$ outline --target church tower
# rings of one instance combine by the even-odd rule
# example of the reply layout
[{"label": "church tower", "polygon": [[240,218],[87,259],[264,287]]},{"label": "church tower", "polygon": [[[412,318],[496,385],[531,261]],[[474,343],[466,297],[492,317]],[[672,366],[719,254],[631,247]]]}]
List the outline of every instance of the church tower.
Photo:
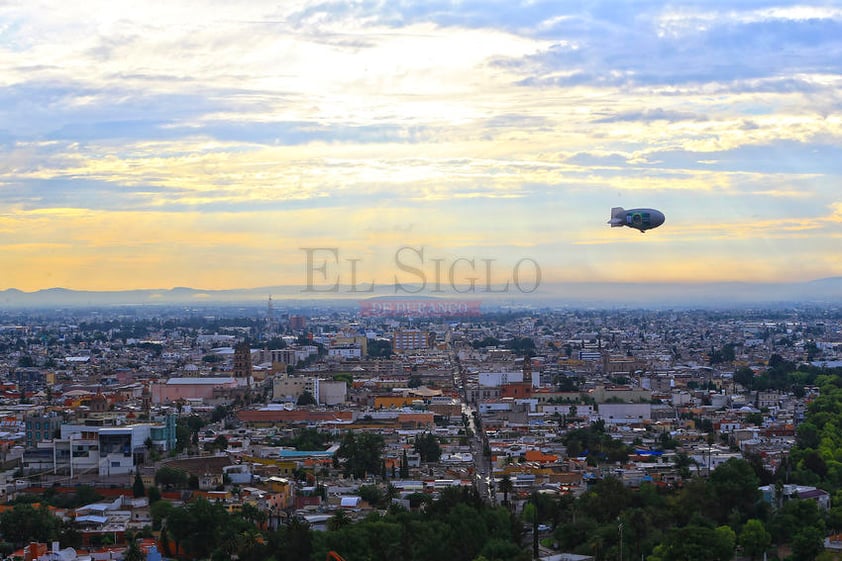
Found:
[{"label": "church tower", "polygon": [[241,342],[236,345],[234,350],[233,367],[233,374],[235,378],[240,386],[250,386],[253,374],[250,345],[246,342]]}]

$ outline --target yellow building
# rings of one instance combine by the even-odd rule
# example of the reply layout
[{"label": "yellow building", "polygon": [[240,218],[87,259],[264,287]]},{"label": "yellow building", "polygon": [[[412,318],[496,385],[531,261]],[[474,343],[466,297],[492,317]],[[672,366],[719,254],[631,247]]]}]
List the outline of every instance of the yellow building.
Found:
[{"label": "yellow building", "polygon": [[367,337],[364,335],[338,335],[332,339],[331,344],[335,346],[351,345],[358,346],[360,349],[362,357],[367,357]]},{"label": "yellow building", "polygon": [[289,479],[275,476],[271,476],[264,481],[264,488],[273,494],[266,499],[270,506],[280,510],[293,504],[293,491],[294,487],[291,483]]},{"label": "yellow building", "polygon": [[382,395],[373,397],[373,407],[376,409],[384,409],[408,407],[412,406],[412,402],[418,398],[414,396],[394,395]]}]

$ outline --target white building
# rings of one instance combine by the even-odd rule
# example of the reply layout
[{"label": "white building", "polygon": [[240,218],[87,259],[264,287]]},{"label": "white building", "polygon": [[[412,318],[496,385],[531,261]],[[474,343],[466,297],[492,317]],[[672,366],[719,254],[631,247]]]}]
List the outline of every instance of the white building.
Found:
[{"label": "white building", "polygon": [[597,416],[608,424],[632,424],[641,423],[651,420],[651,403],[603,403],[598,406]]},{"label": "white building", "polygon": [[317,403],[330,406],[344,404],[347,398],[347,382],[339,380],[321,380],[318,384],[318,396],[315,396]]},{"label": "white building", "polygon": [[362,348],[358,345],[343,345],[341,346],[336,346],[328,348],[328,357],[333,358],[337,358],[346,360],[351,359],[362,359]]},{"label": "white building", "polygon": [[499,387],[505,384],[514,383],[523,383],[523,371],[517,371],[515,372],[481,372],[478,376],[478,381],[480,386],[489,387]]},{"label": "white building", "polygon": [[558,414],[563,416],[580,418],[585,419],[589,419],[594,418],[595,414],[593,405],[587,404],[549,404],[546,403],[538,405],[538,410],[547,415],[551,415]]},{"label": "white building", "polygon": [[61,428],[61,438],[53,440],[54,471],[65,472],[72,476],[85,473],[96,473],[101,476],[105,476],[134,473],[138,460],[146,454],[146,441],[151,438],[152,424],[142,424],[111,427],[102,427],[64,424]]}]

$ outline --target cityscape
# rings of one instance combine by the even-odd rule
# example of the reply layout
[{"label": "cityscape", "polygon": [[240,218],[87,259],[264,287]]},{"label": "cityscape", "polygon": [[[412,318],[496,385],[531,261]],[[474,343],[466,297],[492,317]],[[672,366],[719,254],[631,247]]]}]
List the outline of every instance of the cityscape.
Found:
[{"label": "cityscape", "polygon": [[842,6],[837,0],[631,1],[256,0],[148,2],[35,0],[0,5],[0,561],[840,561],[842,554]]},{"label": "cityscape", "polygon": [[[64,308],[5,311],[0,329],[2,360],[2,524],[4,555],[33,559],[128,559],[132,546],[142,558],[218,559],[388,558],[390,550],[412,558],[495,559],[727,559],[761,555],[830,558],[842,549],[838,461],[834,439],[842,369],[842,310],[837,306],[756,309],[614,310],[500,308],[464,317],[446,312],[411,318],[399,313],[360,314],[366,308],[281,306],[269,296],[260,306]],[[439,517],[476,516],[508,519],[504,528],[474,528],[476,542],[462,543],[462,535],[447,533],[423,547],[411,528]],[[393,532],[374,540],[364,537],[384,524]],[[50,518],[33,527],[24,516]],[[217,526],[210,534],[190,519]]]}]

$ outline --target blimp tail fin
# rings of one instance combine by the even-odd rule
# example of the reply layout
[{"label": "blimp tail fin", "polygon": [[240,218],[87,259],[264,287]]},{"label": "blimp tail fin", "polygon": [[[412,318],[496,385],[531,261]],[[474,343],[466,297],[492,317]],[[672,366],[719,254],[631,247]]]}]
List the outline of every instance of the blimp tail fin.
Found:
[{"label": "blimp tail fin", "polygon": [[615,207],[611,209],[611,219],[607,222],[613,227],[620,227],[624,226],[625,212],[624,208],[620,207]]}]

